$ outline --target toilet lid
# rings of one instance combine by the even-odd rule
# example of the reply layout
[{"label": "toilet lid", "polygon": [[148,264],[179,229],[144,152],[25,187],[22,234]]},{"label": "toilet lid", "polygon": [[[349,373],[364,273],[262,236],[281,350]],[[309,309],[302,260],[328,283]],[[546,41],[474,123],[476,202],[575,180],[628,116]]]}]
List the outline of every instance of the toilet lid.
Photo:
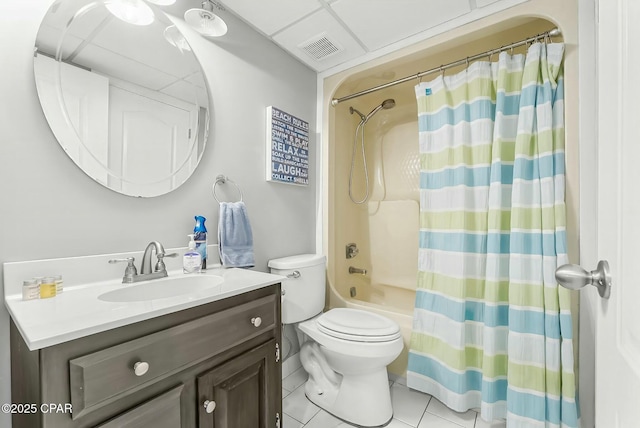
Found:
[{"label": "toilet lid", "polygon": [[399,327],[395,322],[387,318],[372,312],[349,308],[337,308],[329,311],[320,316],[317,320],[318,329],[324,333],[331,336],[347,340],[369,342],[379,342],[390,341],[399,338],[401,335]]}]

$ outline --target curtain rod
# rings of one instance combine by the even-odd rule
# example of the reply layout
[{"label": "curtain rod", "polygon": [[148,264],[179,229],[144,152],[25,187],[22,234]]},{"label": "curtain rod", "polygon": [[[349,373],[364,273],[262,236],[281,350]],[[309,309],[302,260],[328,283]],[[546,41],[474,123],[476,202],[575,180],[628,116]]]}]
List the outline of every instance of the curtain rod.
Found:
[{"label": "curtain rod", "polygon": [[464,64],[470,61],[493,55],[507,49],[518,47],[533,42],[542,38],[553,37],[561,35],[561,31],[557,28],[550,30],[514,43],[509,44],[496,49],[489,50],[485,52],[471,56],[428,70],[409,76],[354,93],[340,98],[333,98],[331,102],[331,106],[336,106],[338,103],[390,87],[415,79],[419,79],[424,76],[438,72],[442,72],[446,69]]}]

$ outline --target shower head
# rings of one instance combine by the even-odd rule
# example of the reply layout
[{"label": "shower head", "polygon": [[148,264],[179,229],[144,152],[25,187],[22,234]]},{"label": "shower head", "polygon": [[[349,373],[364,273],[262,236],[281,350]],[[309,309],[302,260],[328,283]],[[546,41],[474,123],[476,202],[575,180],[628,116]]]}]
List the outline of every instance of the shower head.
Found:
[{"label": "shower head", "polygon": [[352,107],[349,108],[351,114],[356,113],[360,116],[362,124],[366,123],[371,117],[381,109],[392,109],[395,105],[395,99],[385,99],[381,104],[377,106],[366,116],[360,112],[356,109]]},{"label": "shower head", "polygon": [[395,105],[396,104],[394,99],[387,99],[383,101],[381,105],[383,109],[390,109],[394,107]]},{"label": "shower head", "polygon": [[374,108],[364,119],[364,123],[365,123],[376,113],[381,109],[390,109],[394,107],[395,105],[395,100],[393,99],[386,99],[379,105]]}]

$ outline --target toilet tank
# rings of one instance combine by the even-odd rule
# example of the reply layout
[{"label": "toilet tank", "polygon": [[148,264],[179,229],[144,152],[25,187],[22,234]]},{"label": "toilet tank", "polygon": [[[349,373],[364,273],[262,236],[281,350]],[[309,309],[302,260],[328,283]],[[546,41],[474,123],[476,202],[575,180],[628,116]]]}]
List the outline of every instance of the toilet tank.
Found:
[{"label": "toilet tank", "polygon": [[282,323],[289,324],[300,322],[311,318],[321,313],[325,304],[326,273],[325,268],[326,256],[316,254],[304,254],[270,260],[268,265],[272,273],[288,277],[282,283]]}]

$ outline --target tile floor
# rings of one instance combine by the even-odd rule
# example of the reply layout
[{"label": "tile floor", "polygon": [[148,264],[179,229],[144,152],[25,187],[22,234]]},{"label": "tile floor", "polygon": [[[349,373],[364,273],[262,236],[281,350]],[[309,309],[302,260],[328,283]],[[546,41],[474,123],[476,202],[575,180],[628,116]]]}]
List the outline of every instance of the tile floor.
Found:
[{"label": "tile floor", "polygon": [[[498,422],[488,423],[483,421],[475,411],[468,411],[464,413],[458,413],[449,409],[430,395],[411,390],[404,385],[401,379],[395,382],[390,381],[391,395],[394,412],[394,418],[387,427],[394,428],[505,428],[505,422]],[[307,378],[307,373],[300,367],[283,379],[283,428],[353,428],[352,426],[341,421],[322,410],[307,400],[304,394],[304,384]]]}]

